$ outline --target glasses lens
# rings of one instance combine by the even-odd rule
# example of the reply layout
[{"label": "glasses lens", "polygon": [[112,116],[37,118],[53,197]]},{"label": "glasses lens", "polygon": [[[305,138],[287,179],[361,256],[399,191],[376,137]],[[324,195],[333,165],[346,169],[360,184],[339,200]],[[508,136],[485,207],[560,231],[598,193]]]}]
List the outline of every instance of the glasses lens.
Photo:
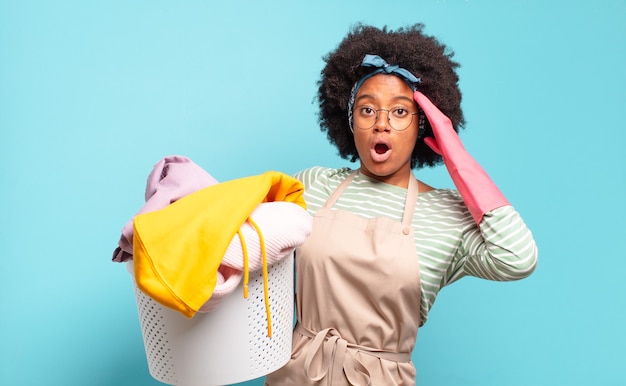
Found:
[{"label": "glasses lens", "polygon": [[377,118],[378,112],[372,108],[360,106],[354,108],[353,114],[353,118],[354,124],[357,128],[364,130],[369,129],[375,125]]},{"label": "glasses lens", "polygon": [[411,125],[413,117],[413,113],[412,113],[407,110],[403,108],[398,108],[390,111],[389,114],[389,123],[392,128],[397,131],[402,131],[406,129]]}]

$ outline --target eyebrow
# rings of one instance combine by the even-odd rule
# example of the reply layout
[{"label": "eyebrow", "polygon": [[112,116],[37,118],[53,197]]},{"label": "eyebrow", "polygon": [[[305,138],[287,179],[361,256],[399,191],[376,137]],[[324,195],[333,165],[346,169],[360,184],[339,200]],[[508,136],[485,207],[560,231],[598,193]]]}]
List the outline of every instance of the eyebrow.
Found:
[{"label": "eyebrow", "polygon": [[[409,98],[403,95],[401,95],[393,97],[394,101],[400,100],[404,100],[408,102],[414,103],[415,101],[411,98]],[[363,94],[356,98],[355,102],[359,101],[364,98],[377,99],[376,97],[370,94]]]}]

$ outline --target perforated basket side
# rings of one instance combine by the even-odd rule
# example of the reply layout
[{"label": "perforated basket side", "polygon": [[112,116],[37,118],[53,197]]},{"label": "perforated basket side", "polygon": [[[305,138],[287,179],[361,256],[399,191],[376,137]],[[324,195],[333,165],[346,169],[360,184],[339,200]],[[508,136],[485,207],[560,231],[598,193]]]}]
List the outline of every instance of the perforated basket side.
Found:
[{"label": "perforated basket side", "polygon": [[142,292],[135,285],[135,292],[141,329],[144,340],[144,346],[151,375],[156,379],[169,384],[179,384],[178,380],[176,376],[172,348],[169,340],[165,318],[163,314],[164,308]]},{"label": "perforated basket side", "polygon": [[164,307],[135,287],[135,292],[139,317],[150,374],[156,379],[169,385],[221,385],[241,382],[263,376],[283,366],[290,359],[293,324],[293,257],[289,256],[268,268],[268,281],[270,312],[272,320],[272,338],[268,337],[262,270],[251,272],[247,299],[243,298],[241,285],[210,313],[198,313],[189,320],[175,311]]},{"label": "perforated basket side", "polygon": [[254,294],[254,297],[250,296],[249,315],[249,351],[252,374],[260,376],[265,375],[279,368],[289,360],[291,353],[293,322],[293,258],[287,258],[271,266],[268,271],[270,312],[272,321],[272,338],[267,337],[267,320],[264,300],[262,272],[257,272],[250,281],[250,294]]}]

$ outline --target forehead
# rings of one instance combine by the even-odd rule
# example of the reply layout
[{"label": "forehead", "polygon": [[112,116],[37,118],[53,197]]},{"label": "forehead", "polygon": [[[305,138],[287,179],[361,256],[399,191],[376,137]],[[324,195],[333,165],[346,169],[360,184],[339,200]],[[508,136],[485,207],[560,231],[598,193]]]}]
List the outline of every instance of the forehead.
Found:
[{"label": "forehead", "polygon": [[366,80],[363,83],[357,92],[356,99],[363,98],[368,98],[384,100],[396,99],[400,98],[403,99],[407,98],[412,101],[413,91],[403,79],[391,74],[377,74]]}]

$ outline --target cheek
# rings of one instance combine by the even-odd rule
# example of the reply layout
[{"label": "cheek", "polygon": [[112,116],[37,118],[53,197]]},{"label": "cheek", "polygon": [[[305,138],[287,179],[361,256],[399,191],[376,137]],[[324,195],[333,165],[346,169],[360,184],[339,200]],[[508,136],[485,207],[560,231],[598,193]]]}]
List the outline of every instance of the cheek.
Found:
[{"label": "cheek", "polygon": [[408,135],[402,137],[400,141],[400,142],[403,149],[404,150],[408,153],[412,153],[417,141],[417,133],[407,133]]},{"label": "cheek", "polygon": [[355,145],[358,153],[360,153],[363,151],[367,150],[368,145],[366,136],[363,133],[359,134],[359,132],[355,131],[354,138]]}]

